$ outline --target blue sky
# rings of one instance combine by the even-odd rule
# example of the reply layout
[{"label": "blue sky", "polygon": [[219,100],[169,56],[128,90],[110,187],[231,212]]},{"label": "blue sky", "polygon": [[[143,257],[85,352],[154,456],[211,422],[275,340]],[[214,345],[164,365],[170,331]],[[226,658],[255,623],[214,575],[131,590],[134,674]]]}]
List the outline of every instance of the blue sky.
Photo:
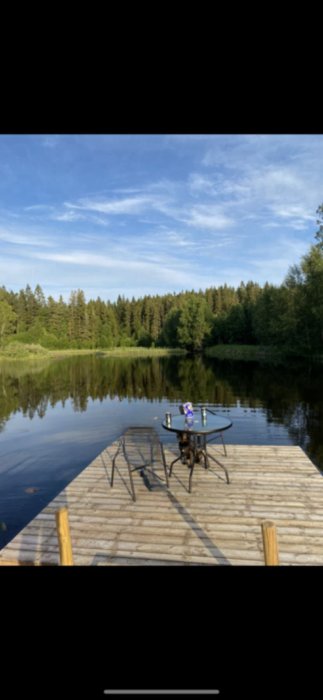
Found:
[{"label": "blue sky", "polygon": [[317,208],[323,201],[323,135],[0,135],[0,286],[17,291],[29,284],[33,288],[40,283],[46,296],[69,298],[71,290],[83,288],[87,299],[99,297],[114,301],[120,293],[128,297],[206,288],[226,283],[236,287],[242,281],[281,284],[291,265],[296,264],[314,241]]}]

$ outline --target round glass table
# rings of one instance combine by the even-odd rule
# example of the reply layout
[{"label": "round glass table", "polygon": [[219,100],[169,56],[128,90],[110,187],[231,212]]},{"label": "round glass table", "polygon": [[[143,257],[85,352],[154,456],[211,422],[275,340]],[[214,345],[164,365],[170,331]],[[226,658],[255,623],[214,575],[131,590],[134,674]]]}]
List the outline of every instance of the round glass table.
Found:
[{"label": "round glass table", "polygon": [[212,455],[207,452],[207,436],[218,433],[222,441],[225,456],[227,455],[222,433],[232,426],[232,422],[225,417],[219,414],[215,414],[207,410],[205,417],[202,417],[201,412],[195,412],[192,418],[182,415],[171,416],[170,420],[164,420],[162,424],[163,428],[177,434],[179,446],[180,454],[170,465],[169,477],[171,476],[173,465],[180,460],[183,464],[187,464],[190,470],[188,491],[191,493],[192,478],[194,466],[203,459],[205,468],[209,468],[209,460],[210,458],[222,467],[225,472],[227,483],[230,483],[228,471],[224,465]]}]

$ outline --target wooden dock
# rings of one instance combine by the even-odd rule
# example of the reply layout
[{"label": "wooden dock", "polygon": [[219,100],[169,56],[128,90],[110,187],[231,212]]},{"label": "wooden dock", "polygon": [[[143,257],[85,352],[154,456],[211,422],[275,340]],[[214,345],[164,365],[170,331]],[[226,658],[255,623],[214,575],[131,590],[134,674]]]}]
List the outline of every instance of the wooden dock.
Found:
[{"label": "wooden dock", "polygon": [[[118,459],[114,487],[110,487],[111,463],[117,445],[113,442],[86,468],[0,552],[0,564],[15,563],[38,565],[59,563],[59,550],[54,513],[63,506],[68,508],[74,565],[264,565],[261,523],[264,519],[273,521],[277,530],[280,565],[323,565],[323,477],[300,447],[288,446],[227,445],[227,457],[223,456],[220,444],[208,448],[211,454],[224,463],[229,471],[231,483],[226,483],[223,470],[212,462],[209,471],[197,464],[194,470],[192,494],[187,493],[189,468],[179,462],[175,464],[169,490],[152,482],[151,491],[138,472],[134,474],[137,502],[131,500],[126,465],[122,458]],[[165,447],[167,465],[178,455],[176,444]]]}]

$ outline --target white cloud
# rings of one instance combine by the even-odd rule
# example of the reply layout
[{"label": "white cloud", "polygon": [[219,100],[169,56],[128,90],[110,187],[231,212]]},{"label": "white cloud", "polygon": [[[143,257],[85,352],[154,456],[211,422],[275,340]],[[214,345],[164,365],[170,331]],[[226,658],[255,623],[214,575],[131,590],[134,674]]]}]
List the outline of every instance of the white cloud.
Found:
[{"label": "white cloud", "polygon": [[59,136],[49,135],[42,139],[41,143],[43,144],[41,145],[47,148],[55,148],[59,143]]},{"label": "white cloud", "polygon": [[40,204],[36,204],[38,205],[33,205],[25,207],[24,208],[25,211],[40,211],[53,210],[54,208],[54,207],[50,205]]},{"label": "white cloud", "polygon": [[205,194],[215,194],[216,190],[215,189],[213,180],[199,173],[190,173],[188,180],[188,185],[189,189],[193,194],[201,192]]},{"label": "white cloud", "polygon": [[221,230],[233,226],[235,222],[233,218],[224,213],[222,208],[212,205],[198,205],[190,209],[189,218],[186,219],[186,223],[191,226],[204,229]]},{"label": "white cloud", "polygon": [[94,197],[81,198],[74,203],[68,201],[64,202],[64,206],[70,209],[77,209],[85,211],[95,211],[102,214],[117,215],[137,215],[153,211],[157,211],[176,219],[181,206],[180,202],[183,186],[179,187],[178,183],[163,180],[148,185],[140,190],[141,194],[131,197],[121,198],[112,200]]},{"label": "white cloud", "polygon": [[167,243],[174,247],[175,251],[177,246],[185,248],[185,249],[194,247],[195,248],[199,247],[198,241],[195,240],[182,233],[174,231],[167,231],[163,233],[164,241],[167,240]]},{"label": "white cloud", "polygon": [[[170,278],[177,284],[185,283],[186,275],[185,269],[180,271],[180,265],[176,258],[171,262],[161,264],[161,256],[156,257],[155,259],[151,257],[147,260],[133,259],[132,251],[128,252],[128,258],[117,258],[112,255],[87,253],[87,251],[70,251],[65,253],[48,253],[38,252],[33,254],[33,258],[39,260],[45,260],[51,262],[60,263],[74,267],[81,266],[87,268],[88,273],[93,275],[93,269],[97,270],[101,268],[109,270],[113,279],[120,280],[126,275],[126,279],[134,275],[144,279],[146,281],[150,279],[151,283],[156,282],[164,281]],[[183,262],[182,268],[186,267],[187,263]]]},{"label": "white cloud", "polygon": [[280,228],[281,230],[282,225],[281,221],[279,224],[277,221],[269,221],[269,222],[262,224],[263,228]]},{"label": "white cloud", "polygon": [[271,208],[274,214],[283,218],[293,218],[295,217],[306,222],[307,221],[311,221],[315,222],[316,218],[309,210],[309,208],[299,204],[288,204],[281,203],[277,204],[272,204]]},{"label": "white cloud", "polygon": [[48,237],[41,236],[36,236],[31,234],[27,231],[16,232],[10,229],[0,228],[0,240],[7,242],[11,244],[22,246],[38,246],[51,247],[53,244]]},{"label": "white cloud", "polygon": [[62,214],[58,214],[51,216],[51,219],[59,221],[67,222],[71,222],[83,220],[87,218],[82,215],[72,210],[66,212]]},{"label": "white cloud", "polygon": [[80,265],[96,267],[113,268],[117,266],[122,266],[134,269],[138,269],[142,264],[135,261],[129,261],[113,259],[114,258],[102,255],[90,253],[86,251],[71,251],[64,253],[45,253],[41,252],[32,254],[34,255],[32,256],[38,259],[71,264],[74,265]]},{"label": "white cloud", "polygon": [[109,200],[102,201],[84,198],[79,200],[78,204],[73,204],[65,201],[65,206],[75,209],[84,209],[90,211],[95,211],[107,214],[137,214],[142,212],[148,207],[152,206],[153,203],[151,198],[147,196],[140,196],[136,197],[131,197],[113,201]]}]

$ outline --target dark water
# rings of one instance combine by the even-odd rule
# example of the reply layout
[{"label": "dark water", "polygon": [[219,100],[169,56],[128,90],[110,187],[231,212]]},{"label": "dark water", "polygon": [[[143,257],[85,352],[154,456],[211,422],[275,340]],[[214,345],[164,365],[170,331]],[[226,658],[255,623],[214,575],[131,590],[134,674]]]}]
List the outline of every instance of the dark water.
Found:
[{"label": "dark water", "polygon": [[128,425],[151,425],[157,428],[164,442],[176,442],[175,435],[163,430],[161,422],[166,411],[178,413],[178,403],[189,400],[195,404],[204,403],[230,418],[234,424],[225,437],[228,443],[253,444],[293,444],[301,446],[321,471],[323,471],[323,369],[306,366],[274,367],[252,363],[223,362],[199,357],[189,358],[176,356],[159,358],[106,358],[95,356],[86,356],[35,364],[0,363],[0,520],[6,524],[6,530],[0,532],[0,547],[4,546],[11,539],[108,444],[112,442]]}]

